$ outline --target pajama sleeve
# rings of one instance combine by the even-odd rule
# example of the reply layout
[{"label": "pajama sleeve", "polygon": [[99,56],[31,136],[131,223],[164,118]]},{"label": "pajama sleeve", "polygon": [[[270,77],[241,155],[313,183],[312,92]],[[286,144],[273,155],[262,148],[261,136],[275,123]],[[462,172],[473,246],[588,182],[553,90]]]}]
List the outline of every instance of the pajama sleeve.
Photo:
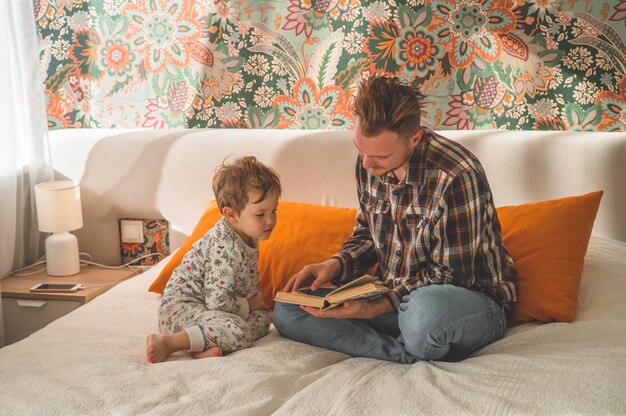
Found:
[{"label": "pajama sleeve", "polygon": [[268,334],[270,325],[269,312],[265,310],[257,310],[251,312],[247,320],[254,340],[255,341],[263,337]]},{"label": "pajama sleeve", "polygon": [[242,297],[235,296],[235,271],[234,266],[238,260],[234,257],[232,248],[225,246],[224,242],[216,239],[215,238],[207,248],[203,259],[197,261],[204,261],[203,267],[205,271],[204,279],[205,293],[205,303],[208,309],[219,310],[235,314],[246,320],[249,314],[248,303],[246,299]]},{"label": "pajama sleeve", "polygon": [[[269,312],[265,310],[257,310],[255,311],[251,311],[247,321],[249,325],[254,341],[258,340],[269,333],[270,319]],[[250,282],[250,293],[251,297],[261,297],[261,288],[258,273]],[[257,261],[255,257],[254,261]]]}]

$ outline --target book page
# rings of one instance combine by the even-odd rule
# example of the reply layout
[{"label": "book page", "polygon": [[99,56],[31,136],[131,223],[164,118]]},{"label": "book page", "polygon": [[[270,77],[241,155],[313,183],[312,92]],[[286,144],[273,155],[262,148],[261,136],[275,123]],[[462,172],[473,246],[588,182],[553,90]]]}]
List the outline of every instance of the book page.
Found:
[{"label": "book page", "polygon": [[350,288],[368,283],[375,282],[373,281],[379,280],[374,276],[368,275],[364,275],[344,285],[339,287],[328,294],[327,297],[335,293],[346,290]]},{"label": "book page", "polygon": [[342,303],[347,300],[357,299],[371,297],[386,293],[391,290],[387,287],[379,284],[371,283],[366,283],[366,284],[331,293],[326,296],[327,301],[332,304]]},{"label": "book page", "polygon": [[324,304],[324,298],[319,296],[311,295],[304,293],[296,291],[292,292],[286,292],[280,291],[275,294],[274,300],[282,302],[315,307],[321,308]]}]

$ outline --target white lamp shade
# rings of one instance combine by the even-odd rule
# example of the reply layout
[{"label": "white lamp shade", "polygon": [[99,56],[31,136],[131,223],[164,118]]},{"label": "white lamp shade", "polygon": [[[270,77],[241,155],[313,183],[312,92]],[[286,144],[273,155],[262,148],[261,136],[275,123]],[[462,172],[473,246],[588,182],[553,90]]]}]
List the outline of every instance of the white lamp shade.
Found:
[{"label": "white lamp shade", "polygon": [[40,183],[35,186],[35,193],[37,213],[40,231],[53,233],[71,231],[81,228],[83,224],[79,185],[69,180],[62,180]]}]

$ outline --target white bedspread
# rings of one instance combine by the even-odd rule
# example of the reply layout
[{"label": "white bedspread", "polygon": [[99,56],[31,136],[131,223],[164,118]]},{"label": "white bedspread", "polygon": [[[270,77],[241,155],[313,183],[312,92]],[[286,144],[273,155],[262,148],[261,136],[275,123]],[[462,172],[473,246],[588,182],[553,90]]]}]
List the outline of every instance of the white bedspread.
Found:
[{"label": "white bedspread", "polygon": [[626,415],[626,244],[592,237],[586,260],[577,318],[574,323],[530,324],[511,329],[503,340],[485,348],[462,363],[420,362],[410,366],[348,356],[291,341],[280,336],[275,329],[249,349],[218,358],[194,360],[186,353],[178,353],[165,363],[151,365],[145,361],[145,336],[155,331],[159,298],[146,289],[158,273],[159,266],[122,284],[24,340],[0,350],[0,415],[60,414],[65,415],[142,414],[165,415],[362,415],[455,414],[488,415],[530,414],[545,415]]}]

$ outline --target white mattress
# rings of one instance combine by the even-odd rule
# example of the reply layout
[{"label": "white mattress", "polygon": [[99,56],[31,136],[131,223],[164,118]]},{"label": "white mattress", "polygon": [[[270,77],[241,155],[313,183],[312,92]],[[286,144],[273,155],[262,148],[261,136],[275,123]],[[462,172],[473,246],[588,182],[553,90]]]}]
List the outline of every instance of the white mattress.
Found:
[{"label": "white mattress", "polygon": [[511,329],[502,340],[487,347],[460,363],[424,362],[404,365],[348,356],[291,341],[280,336],[274,328],[251,348],[224,357],[194,360],[187,353],[178,353],[165,363],[151,365],[145,361],[145,336],[157,328],[158,296],[147,292],[147,287],[158,274],[159,266],[122,284],[22,341],[0,350],[0,415],[62,414],[67,415],[107,414],[128,415],[234,415],[325,415],[477,414],[486,415],[532,414],[543,415],[626,415],[626,244],[593,237],[587,255],[576,321],[572,323],[530,324]]}]

